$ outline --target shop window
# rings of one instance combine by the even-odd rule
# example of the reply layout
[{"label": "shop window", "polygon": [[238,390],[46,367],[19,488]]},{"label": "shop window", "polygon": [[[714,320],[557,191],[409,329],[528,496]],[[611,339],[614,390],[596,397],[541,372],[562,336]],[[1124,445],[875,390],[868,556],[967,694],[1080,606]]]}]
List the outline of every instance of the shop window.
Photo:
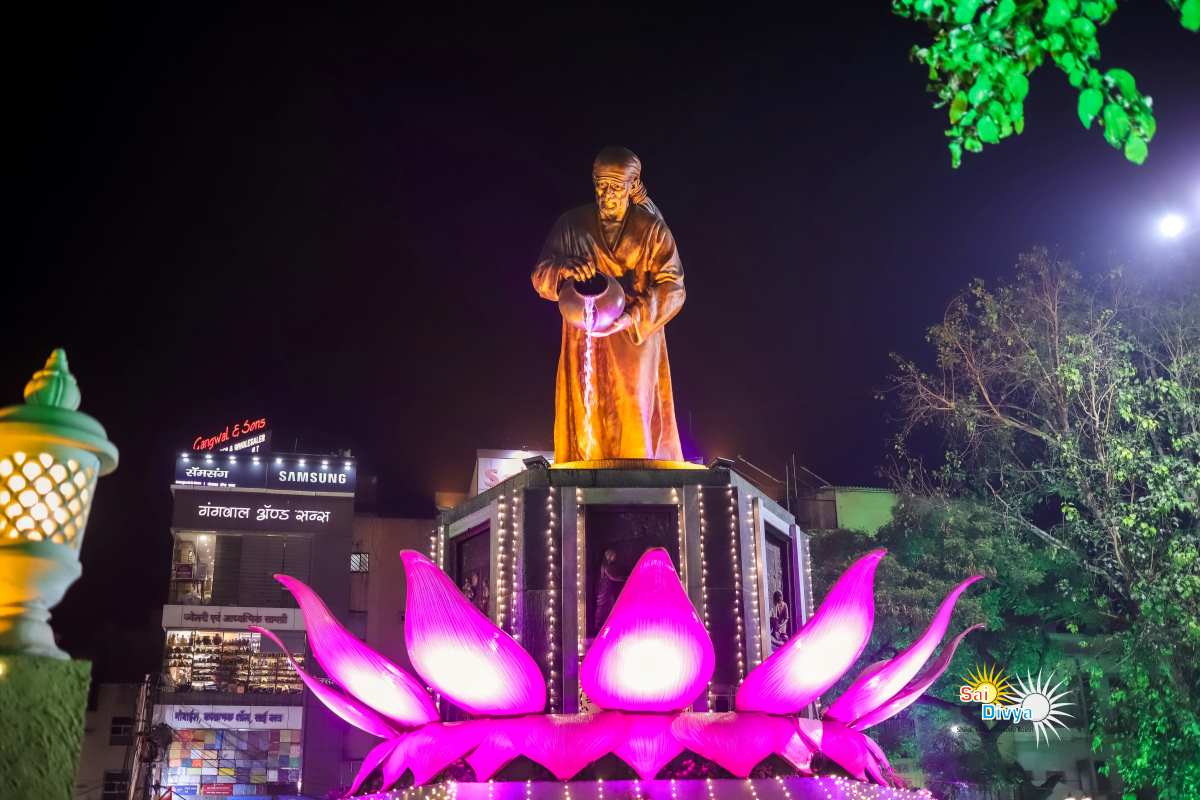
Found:
[{"label": "shop window", "polygon": [[[204,630],[172,630],[167,633],[164,669],[168,691],[285,694],[300,693],[304,687],[285,656],[257,633],[236,631]],[[303,663],[303,636],[297,641],[281,632],[281,636],[298,662]]]},{"label": "shop window", "polygon": [[222,793],[228,796],[295,796],[298,792],[302,760],[302,731],[296,729],[242,730],[206,729],[175,729],[174,737],[165,754],[161,783],[175,787],[175,796],[194,797]]},{"label": "shop window", "polygon": [[130,776],[127,770],[105,770],[103,782],[101,800],[125,800],[128,794]]},{"label": "shop window", "polygon": [[350,558],[350,571],[353,573],[367,573],[369,570],[369,553],[361,552],[357,553],[351,553]]},{"label": "shop window", "polygon": [[133,730],[134,720],[129,717],[111,717],[110,726],[109,745],[127,745],[132,743],[133,737]]}]

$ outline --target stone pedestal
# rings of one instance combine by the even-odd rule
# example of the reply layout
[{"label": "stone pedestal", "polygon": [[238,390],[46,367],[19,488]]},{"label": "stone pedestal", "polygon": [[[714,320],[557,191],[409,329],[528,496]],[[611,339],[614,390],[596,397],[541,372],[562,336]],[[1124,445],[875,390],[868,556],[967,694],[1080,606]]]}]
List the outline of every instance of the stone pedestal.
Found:
[{"label": "stone pedestal", "polygon": [[[773,595],[777,590],[791,609],[792,632],[807,619],[812,609],[807,538],[791,514],[735,469],[679,463],[624,460],[565,464],[548,469],[533,466],[442,514],[428,553],[476,605],[534,656],[547,682],[549,713],[588,711],[590,702],[579,689],[578,668],[598,628],[606,598],[611,600],[639,556],[649,547],[665,548],[716,648],[717,660],[712,682],[693,710],[730,711],[740,678],[771,653],[770,622]],[[617,579],[607,591],[601,588],[601,563],[611,549],[615,558],[607,570]],[[447,718],[460,718],[452,708]]]},{"label": "stone pedestal", "polygon": [[0,798],[26,798],[42,800],[70,800],[78,768],[90,679],[91,662],[25,655],[0,655]]}]

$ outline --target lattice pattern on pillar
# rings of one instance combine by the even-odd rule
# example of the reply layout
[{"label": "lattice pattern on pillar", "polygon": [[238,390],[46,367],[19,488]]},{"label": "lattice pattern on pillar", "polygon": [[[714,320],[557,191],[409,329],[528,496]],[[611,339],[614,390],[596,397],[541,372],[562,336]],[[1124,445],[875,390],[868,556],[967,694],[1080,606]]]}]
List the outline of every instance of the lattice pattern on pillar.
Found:
[{"label": "lattice pattern on pillar", "polygon": [[15,452],[0,459],[0,538],[62,543],[78,549],[86,525],[97,476],[94,466],[85,466],[70,458],[64,464],[47,452],[31,456],[23,452]]}]

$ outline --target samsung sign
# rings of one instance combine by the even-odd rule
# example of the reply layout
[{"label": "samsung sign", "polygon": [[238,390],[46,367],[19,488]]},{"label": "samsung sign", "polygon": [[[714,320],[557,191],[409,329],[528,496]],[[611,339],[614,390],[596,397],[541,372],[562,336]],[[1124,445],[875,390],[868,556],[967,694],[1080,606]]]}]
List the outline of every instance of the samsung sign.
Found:
[{"label": "samsung sign", "polygon": [[320,457],[285,455],[232,455],[218,454],[204,455],[184,454],[176,460],[174,481],[175,485],[209,488],[240,488],[331,493],[353,495],[356,487],[356,465],[353,460],[342,457]]},{"label": "samsung sign", "polygon": [[353,491],[354,482],[352,470],[342,470],[344,471],[303,469],[293,466],[273,467],[268,473],[267,488],[280,489],[309,489],[320,490],[332,487],[338,491]]}]

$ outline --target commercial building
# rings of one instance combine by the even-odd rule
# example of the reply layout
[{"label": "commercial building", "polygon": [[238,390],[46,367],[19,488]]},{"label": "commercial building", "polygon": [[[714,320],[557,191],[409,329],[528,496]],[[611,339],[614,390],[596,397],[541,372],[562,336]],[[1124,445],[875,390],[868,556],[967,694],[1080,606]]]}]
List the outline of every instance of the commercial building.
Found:
[{"label": "commercial building", "polygon": [[294,454],[192,453],[178,457],[173,484],[172,553],[168,602],[161,611],[165,642],[161,683],[149,724],[170,726],[171,740],[155,769],[158,783],[182,796],[296,797],[321,795],[337,786],[343,758],[344,725],[307,694],[283,651],[247,626],[260,625],[275,631],[297,661],[308,663],[304,620],[290,594],[272,576],[284,572],[314,587],[338,618],[350,622],[349,605],[356,466],[353,458]]},{"label": "commercial building", "polygon": [[141,684],[125,683],[105,683],[91,685],[85,717],[79,770],[73,794],[74,800],[126,800],[132,772],[136,717]]}]

